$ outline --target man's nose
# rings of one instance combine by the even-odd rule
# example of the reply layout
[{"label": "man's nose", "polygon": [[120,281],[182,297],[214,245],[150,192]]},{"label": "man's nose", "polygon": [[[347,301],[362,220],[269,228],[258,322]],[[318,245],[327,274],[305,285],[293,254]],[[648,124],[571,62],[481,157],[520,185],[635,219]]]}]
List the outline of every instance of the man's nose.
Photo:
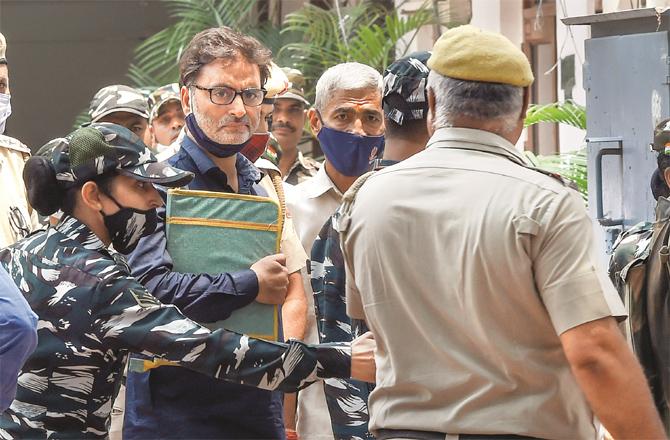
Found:
[{"label": "man's nose", "polygon": [[246,108],[244,104],[240,95],[238,93],[234,99],[228,106],[228,113],[238,118],[242,118],[246,113]]},{"label": "man's nose", "polygon": [[171,127],[174,129],[181,129],[184,125],[184,120],[183,118],[175,117],[172,120]]},{"label": "man's nose", "polygon": [[273,114],[272,119],[273,117],[273,122],[280,122],[284,123],[287,122],[287,119],[284,112],[280,112],[274,111]]},{"label": "man's nose", "polygon": [[356,134],[362,136],[366,136],[367,134],[364,129],[363,126],[363,122],[360,118],[356,118],[351,126],[349,131],[354,134]]}]

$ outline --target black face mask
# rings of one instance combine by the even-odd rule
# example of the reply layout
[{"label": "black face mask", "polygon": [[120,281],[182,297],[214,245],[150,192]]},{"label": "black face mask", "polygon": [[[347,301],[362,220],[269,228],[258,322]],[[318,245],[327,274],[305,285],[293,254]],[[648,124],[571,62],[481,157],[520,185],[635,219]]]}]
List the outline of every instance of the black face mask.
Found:
[{"label": "black face mask", "polygon": [[124,207],[117,202],[110,194],[106,195],[121,209],[117,212],[110,215],[106,215],[101,211],[104,221],[109,233],[113,247],[118,252],[125,255],[131,253],[135,248],[142,237],[152,234],[156,228],[158,220],[156,209],[150,209],[145,211],[132,208]]}]

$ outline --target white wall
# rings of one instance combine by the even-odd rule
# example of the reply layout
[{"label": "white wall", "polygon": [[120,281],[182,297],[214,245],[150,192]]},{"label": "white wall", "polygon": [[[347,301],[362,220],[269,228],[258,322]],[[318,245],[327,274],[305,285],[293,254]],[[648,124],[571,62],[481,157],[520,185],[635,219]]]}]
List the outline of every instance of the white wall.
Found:
[{"label": "white wall", "polygon": [[[584,41],[590,37],[590,26],[573,26],[570,33],[567,27],[560,21],[567,16],[577,16],[590,15],[594,13],[594,0],[558,0],[556,15],[557,22],[556,33],[557,41],[558,79],[557,83],[558,91],[557,96],[559,101],[564,101],[566,92],[561,88],[562,69],[560,59],[575,54],[575,84],[572,90],[572,99],[585,106],[586,99],[583,80]],[[584,143],[585,132],[575,128],[560,124],[559,129],[560,151],[568,151],[581,147]],[[565,11],[562,6],[565,5]]]}]

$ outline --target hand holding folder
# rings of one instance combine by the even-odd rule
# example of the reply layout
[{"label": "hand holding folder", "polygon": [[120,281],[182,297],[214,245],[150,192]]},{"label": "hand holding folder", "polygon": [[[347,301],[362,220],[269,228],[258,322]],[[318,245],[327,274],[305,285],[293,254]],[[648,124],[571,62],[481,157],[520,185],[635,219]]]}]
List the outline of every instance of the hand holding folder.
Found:
[{"label": "hand holding folder", "polygon": [[259,292],[256,298],[256,301],[263,304],[278,305],[282,305],[287,294],[288,282],[288,270],[286,267],[286,257],[282,254],[275,254],[262,258],[251,266],[251,270],[255,272],[258,278],[259,288]]}]

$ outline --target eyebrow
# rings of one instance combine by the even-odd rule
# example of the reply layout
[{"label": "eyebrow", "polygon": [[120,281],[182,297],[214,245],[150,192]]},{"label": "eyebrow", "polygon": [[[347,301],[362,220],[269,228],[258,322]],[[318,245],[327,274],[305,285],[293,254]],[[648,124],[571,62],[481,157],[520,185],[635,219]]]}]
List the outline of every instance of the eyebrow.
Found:
[{"label": "eyebrow", "polygon": [[259,89],[262,87],[258,87],[254,85],[249,86],[245,86],[240,89],[235,88],[230,85],[224,84],[216,84],[218,85],[213,85],[205,87],[206,86],[201,86],[208,89],[219,88],[225,87],[233,90],[237,90],[254,89]]},{"label": "eyebrow", "polygon": [[[334,109],[333,112],[334,113],[340,112],[349,113],[355,112],[355,109],[351,106],[339,106]],[[372,108],[365,108],[360,111],[365,114],[371,114],[380,115],[382,114],[380,110]]]}]

